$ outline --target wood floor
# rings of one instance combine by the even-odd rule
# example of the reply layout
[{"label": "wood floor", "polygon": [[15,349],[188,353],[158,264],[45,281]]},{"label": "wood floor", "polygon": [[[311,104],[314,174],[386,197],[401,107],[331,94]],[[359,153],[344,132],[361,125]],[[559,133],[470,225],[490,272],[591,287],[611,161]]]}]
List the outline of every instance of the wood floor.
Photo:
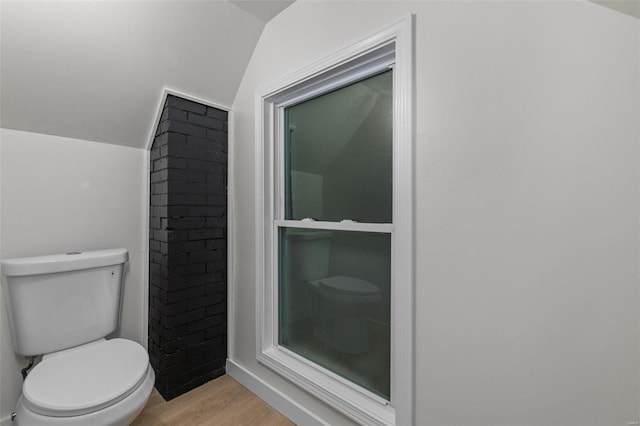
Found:
[{"label": "wood floor", "polygon": [[141,414],[131,426],[142,426],[183,425],[187,426],[208,425],[227,425],[231,426],[252,425],[277,426],[290,426],[294,424],[229,376],[224,375],[170,401],[166,402],[154,388],[148,402]]}]

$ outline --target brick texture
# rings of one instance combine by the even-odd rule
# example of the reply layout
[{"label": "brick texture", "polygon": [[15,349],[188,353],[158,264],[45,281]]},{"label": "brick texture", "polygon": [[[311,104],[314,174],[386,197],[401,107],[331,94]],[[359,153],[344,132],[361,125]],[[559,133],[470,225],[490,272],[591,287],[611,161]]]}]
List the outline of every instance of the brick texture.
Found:
[{"label": "brick texture", "polygon": [[149,330],[149,355],[156,374],[156,387],[163,397],[169,400],[223,374],[227,350],[226,321],[227,299],[226,294],[227,266],[227,112],[177,97],[168,95],[151,151],[150,259]]}]

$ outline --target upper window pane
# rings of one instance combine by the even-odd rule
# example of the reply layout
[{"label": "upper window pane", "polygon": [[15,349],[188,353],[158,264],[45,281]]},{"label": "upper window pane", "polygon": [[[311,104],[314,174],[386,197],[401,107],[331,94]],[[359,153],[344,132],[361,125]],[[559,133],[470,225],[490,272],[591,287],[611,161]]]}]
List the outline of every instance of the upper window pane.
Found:
[{"label": "upper window pane", "polygon": [[345,219],[370,223],[392,223],[392,70],[384,72],[285,109],[285,219],[297,220],[307,218],[324,221],[340,221]]}]

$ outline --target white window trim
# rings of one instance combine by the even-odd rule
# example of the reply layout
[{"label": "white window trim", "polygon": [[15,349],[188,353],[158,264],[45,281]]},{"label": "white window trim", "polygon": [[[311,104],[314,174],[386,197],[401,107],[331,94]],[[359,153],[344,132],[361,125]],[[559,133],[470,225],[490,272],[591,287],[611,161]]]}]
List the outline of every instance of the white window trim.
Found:
[{"label": "white window trim", "polygon": [[[256,133],[255,161],[256,171],[256,351],[257,360],[359,423],[379,425],[406,425],[414,423],[414,227],[413,56],[413,16],[409,16],[396,24],[364,40],[344,49],[289,76],[257,90],[255,101]],[[296,227],[367,231],[392,233],[391,376],[391,398],[390,402],[315,364],[278,344],[278,305],[276,271],[277,226],[295,223]],[[276,120],[276,105],[284,106],[299,102],[326,90],[328,80],[337,87],[358,78],[353,64],[366,75],[388,57],[390,48],[395,56],[393,114],[393,224],[360,224],[353,222],[328,223],[324,222],[274,220],[281,203],[278,196],[276,156],[279,126]],[[342,81],[339,76],[346,73],[350,76]]]}]

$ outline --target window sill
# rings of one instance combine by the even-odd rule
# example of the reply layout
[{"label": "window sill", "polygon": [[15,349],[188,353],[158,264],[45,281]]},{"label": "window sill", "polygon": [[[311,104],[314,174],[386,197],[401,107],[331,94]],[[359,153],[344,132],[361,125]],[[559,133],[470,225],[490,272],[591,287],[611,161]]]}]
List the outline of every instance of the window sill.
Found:
[{"label": "window sill", "polygon": [[390,406],[389,402],[372,393],[365,390],[330,371],[323,368],[280,346],[272,346],[259,353],[257,358],[259,362],[278,373],[334,408],[362,424],[386,426],[395,424],[395,410]]}]

